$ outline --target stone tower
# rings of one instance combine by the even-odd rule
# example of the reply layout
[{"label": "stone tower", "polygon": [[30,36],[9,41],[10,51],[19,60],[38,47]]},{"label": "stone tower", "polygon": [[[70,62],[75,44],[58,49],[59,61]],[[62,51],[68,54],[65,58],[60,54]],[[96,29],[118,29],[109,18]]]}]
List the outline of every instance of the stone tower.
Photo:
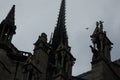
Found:
[{"label": "stone tower", "polygon": [[71,78],[72,74],[72,67],[74,63],[75,59],[72,55],[70,51],[70,48],[68,44],[68,39],[65,23],[65,0],[62,0],[59,14],[57,24],[54,31],[52,39],[50,44],[51,46],[51,52],[49,54],[50,58],[49,56],[49,61],[51,62],[49,62],[51,66],[51,69],[53,69],[53,71],[50,71],[50,75],[51,73],[52,75],[53,80],[67,80]]},{"label": "stone tower", "polygon": [[93,62],[100,59],[101,57],[105,59],[106,61],[111,62],[111,58],[110,53],[112,47],[110,46],[114,44],[108,39],[108,37],[106,36],[106,32],[104,31],[103,30],[103,23],[101,20],[100,22],[96,22],[96,28],[92,35],[91,36],[92,39],[91,39],[93,43],[93,47],[91,46],[89,47],[91,47],[94,54],[93,55]]},{"label": "stone tower", "polygon": [[25,63],[29,55],[31,55],[31,53],[26,52],[18,50],[13,44],[11,41],[13,36],[16,32],[15,33],[16,28],[15,23],[15,5],[13,5],[13,6],[5,19],[1,22],[0,27],[0,73],[2,76],[1,75],[0,80],[19,80],[17,79],[22,80],[23,78],[23,69],[24,61]]},{"label": "stone tower", "polygon": [[107,36],[105,31],[103,31],[103,23],[101,20],[100,22],[96,22],[96,28],[92,35],[91,34],[91,39],[93,43],[93,46],[90,46],[93,54],[92,63],[91,61],[92,65],[92,80],[118,80],[116,77],[115,72],[114,74],[114,70],[112,70],[111,63],[111,58],[110,54],[111,50],[112,47],[110,46],[114,44],[109,40],[109,38]]},{"label": "stone tower", "polygon": [[35,44],[34,43],[35,46],[33,56],[33,63],[39,70],[40,72],[41,70],[41,74],[39,75],[41,75],[40,80],[46,80],[47,73],[48,61],[48,56],[49,48],[49,44],[47,42],[47,35],[44,33],[42,33],[40,37],[39,35],[39,37]]},{"label": "stone tower", "polygon": [[[1,75],[0,80],[5,80],[3,79],[8,80],[8,79],[6,79],[8,76],[9,79],[9,80],[13,79],[14,78],[16,77],[11,74],[14,70],[13,71],[14,67],[14,66],[11,65],[11,61],[12,61],[8,56],[13,53],[17,51],[13,48],[13,46],[11,42],[13,34],[15,34],[15,30],[16,28],[14,22],[14,18],[15,8],[15,4],[11,9],[6,18],[1,22],[0,27],[0,73],[2,76]],[[13,69],[10,68],[11,66],[12,68]]]}]

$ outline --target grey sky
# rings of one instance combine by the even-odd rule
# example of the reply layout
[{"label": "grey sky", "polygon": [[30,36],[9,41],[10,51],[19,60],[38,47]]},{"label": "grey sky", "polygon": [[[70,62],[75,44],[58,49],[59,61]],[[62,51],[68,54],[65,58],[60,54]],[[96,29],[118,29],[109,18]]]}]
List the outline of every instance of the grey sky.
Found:
[{"label": "grey sky", "polygon": [[[91,60],[92,54],[90,50],[89,45],[91,45],[90,37],[89,37],[92,33],[95,27],[95,22],[101,20],[105,21],[104,22],[104,28],[107,32],[107,34],[111,41],[114,43],[112,53],[112,60],[116,60],[116,59],[120,58],[120,40],[119,36],[120,32],[120,0],[67,0],[66,7],[66,22],[69,40],[69,44],[72,48],[72,51],[71,51],[75,58],[77,59],[73,69],[73,75],[77,75],[79,74],[87,71],[90,70],[91,66],[90,61],[91,63]],[[34,48],[33,44],[37,39],[39,35],[43,32],[45,32],[48,36],[48,40],[50,37],[51,32],[53,32],[54,28],[56,25],[58,15],[60,6],[61,0],[0,0],[0,21],[2,21],[6,16],[8,12],[11,8],[14,3],[16,6],[16,19],[17,31],[16,29],[17,34],[14,36],[13,41],[13,42],[18,49],[30,52],[32,52],[33,48]],[[84,28],[89,27],[88,31]]]}]

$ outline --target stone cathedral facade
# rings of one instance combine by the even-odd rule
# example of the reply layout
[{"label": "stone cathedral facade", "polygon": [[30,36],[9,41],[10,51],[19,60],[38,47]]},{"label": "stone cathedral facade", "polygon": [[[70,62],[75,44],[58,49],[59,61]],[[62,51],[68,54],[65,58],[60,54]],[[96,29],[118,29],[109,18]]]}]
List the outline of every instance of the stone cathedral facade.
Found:
[{"label": "stone cathedral facade", "polygon": [[30,53],[25,51],[21,51],[15,47],[13,43],[12,42],[12,38],[15,33],[16,35],[15,16],[15,6],[14,4],[7,16],[0,24],[0,80],[120,80],[120,60],[117,60],[113,62],[111,61],[111,57],[110,52],[112,48],[113,43],[111,42],[107,36],[105,31],[103,29],[103,23],[102,21],[98,22],[96,22],[96,28],[91,36],[91,38],[93,45],[90,46],[93,56],[91,64],[92,68],[91,71],[81,74],[77,76],[72,76],[72,68],[74,64],[76,59],[74,57],[71,52],[71,47],[69,46],[68,39],[65,22],[65,0],[62,0],[59,14],[57,24],[55,28],[54,32],[50,40],[51,41],[47,41],[47,36],[44,32],[39,36],[37,41],[34,44],[34,49],[33,53]]}]

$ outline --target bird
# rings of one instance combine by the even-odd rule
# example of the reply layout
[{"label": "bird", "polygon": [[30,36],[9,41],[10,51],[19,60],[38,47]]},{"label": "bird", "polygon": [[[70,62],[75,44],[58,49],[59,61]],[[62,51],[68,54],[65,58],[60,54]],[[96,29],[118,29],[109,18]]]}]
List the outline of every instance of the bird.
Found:
[{"label": "bird", "polygon": [[90,28],[88,27],[84,29],[88,30]]}]

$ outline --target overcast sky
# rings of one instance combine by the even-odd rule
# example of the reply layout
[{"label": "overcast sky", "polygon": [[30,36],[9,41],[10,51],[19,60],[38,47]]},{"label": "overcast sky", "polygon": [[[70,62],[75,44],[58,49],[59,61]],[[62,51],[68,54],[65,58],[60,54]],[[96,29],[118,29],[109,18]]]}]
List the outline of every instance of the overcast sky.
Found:
[{"label": "overcast sky", "polygon": [[[114,43],[112,53],[112,60],[116,60],[116,59],[120,58],[120,32],[120,0],[67,0],[66,7],[66,23],[68,34],[69,40],[69,44],[72,48],[72,52],[73,56],[77,59],[73,68],[73,75],[78,75],[91,69],[91,64],[90,64],[92,56],[91,49],[90,51],[89,45],[91,45],[90,36],[94,30],[95,26],[95,22],[100,20],[104,21],[104,28],[107,32],[107,34],[111,41]],[[49,40],[51,32],[53,32],[56,25],[57,20],[60,6],[61,0],[0,0],[0,22],[4,19],[14,3],[16,6],[15,20],[17,28],[16,33],[16,34],[12,40],[15,46],[20,50],[26,51],[28,52],[32,52],[33,48],[34,48],[33,43],[37,40],[39,35],[43,32],[45,32],[48,36],[48,40]],[[84,29],[86,28],[89,27],[89,29],[88,30]]]}]

